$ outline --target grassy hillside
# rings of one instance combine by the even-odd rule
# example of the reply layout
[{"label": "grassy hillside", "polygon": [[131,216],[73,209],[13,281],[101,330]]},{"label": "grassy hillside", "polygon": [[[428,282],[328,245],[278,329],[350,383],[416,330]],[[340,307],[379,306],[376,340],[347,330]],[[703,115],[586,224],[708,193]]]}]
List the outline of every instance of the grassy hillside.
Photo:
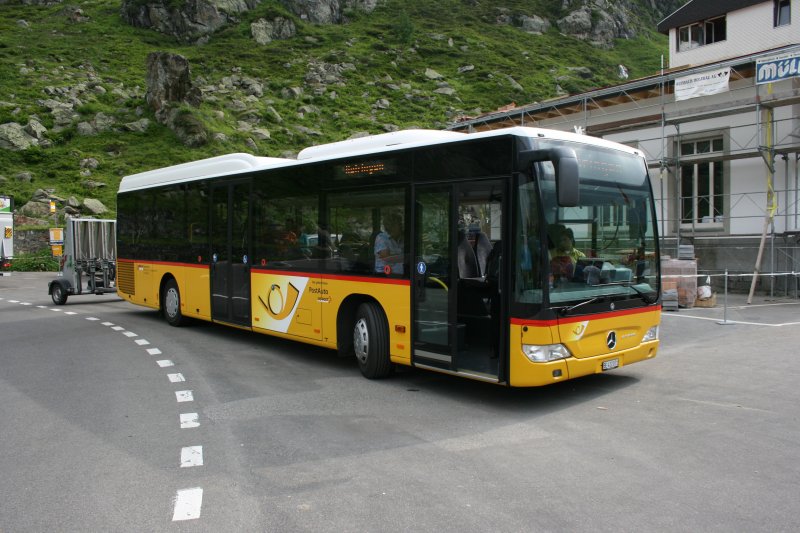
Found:
[{"label": "grassy hillside", "polygon": [[[150,30],[134,28],[122,22],[118,0],[91,0],[75,4],[83,11],[78,16],[65,5],[43,6],[0,5],[0,124],[14,122],[24,125],[33,117],[46,127],[49,146],[18,151],[0,150],[0,194],[14,195],[17,207],[27,202],[36,189],[52,189],[58,197],[97,198],[114,211],[116,189],[122,175],[238,150],[277,157],[309,145],[344,139],[356,132],[376,133],[412,126],[441,129],[460,114],[474,115],[514,102],[521,104],[555,97],[557,76],[563,89],[572,92],[617,83],[617,64],[626,64],[633,78],[655,73],[666,48],[665,38],[646,28],[635,39],[618,41],[613,49],[601,50],[553,30],[536,37],[512,25],[497,25],[498,3],[469,1],[387,0],[370,14],[349,11],[346,25],[313,25],[297,18],[275,0],[267,0],[240,18],[241,22],[215,33],[204,45],[190,45]],[[210,141],[197,149],[184,146],[172,131],[156,122],[145,101],[145,63],[148,52],[171,51],[188,58],[196,86],[220,88],[231,75],[256,79],[264,88],[260,97],[249,96],[236,84],[212,93],[199,107],[186,109],[208,129]],[[250,35],[250,22],[279,15],[293,20],[298,30],[294,38],[258,46]],[[554,20],[561,15],[561,0],[507,0],[501,4],[510,15],[537,14]],[[315,89],[305,83],[312,64],[347,65],[339,82]],[[44,100],[68,100],[78,87],[73,119],[60,128]],[[82,135],[77,124],[96,120],[98,112],[113,119],[113,129],[94,135]],[[241,120],[269,131],[269,138],[246,144],[253,134],[242,130]],[[145,118],[151,119],[145,132],[128,131],[123,125]],[[590,67],[591,77],[573,76],[573,67]],[[81,169],[82,159],[97,159],[97,169]],[[299,98],[286,94],[285,88],[304,88]],[[443,75],[440,81],[425,77],[426,68]],[[21,172],[30,172],[33,178],[29,183],[16,177]],[[445,82],[453,94],[434,93]]]}]

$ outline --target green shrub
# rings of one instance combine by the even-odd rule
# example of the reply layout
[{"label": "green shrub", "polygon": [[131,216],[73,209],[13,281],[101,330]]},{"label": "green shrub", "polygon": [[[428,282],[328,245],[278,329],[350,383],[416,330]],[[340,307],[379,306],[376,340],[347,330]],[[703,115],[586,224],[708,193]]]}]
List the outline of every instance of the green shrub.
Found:
[{"label": "green shrub", "polygon": [[17,255],[12,262],[11,271],[20,272],[57,272],[59,269],[59,259],[52,256],[52,252],[48,249],[44,249],[33,253]]}]

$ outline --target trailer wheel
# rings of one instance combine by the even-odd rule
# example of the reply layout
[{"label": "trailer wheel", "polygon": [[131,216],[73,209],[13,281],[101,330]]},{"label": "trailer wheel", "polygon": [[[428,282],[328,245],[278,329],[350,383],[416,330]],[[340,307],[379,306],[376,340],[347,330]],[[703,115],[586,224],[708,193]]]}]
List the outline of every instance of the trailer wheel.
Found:
[{"label": "trailer wheel", "polygon": [[162,302],[162,308],[166,321],[171,325],[177,327],[185,325],[187,319],[181,315],[181,298],[177,283],[174,279],[170,279],[165,286]]},{"label": "trailer wheel", "polygon": [[389,357],[389,338],[387,321],[382,309],[376,303],[364,303],[359,306],[356,314],[353,332],[353,342],[354,350],[359,367],[363,375],[370,379],[379,379],[388,377],[393,372],[393,366]]},{"label": "trailer wheel", "polygon": [[64,305],[66,302],[68,297],[67,292],[61,284],[56,282],[52,284],[51,291],[51,297],[54,304],[59,305]]}]

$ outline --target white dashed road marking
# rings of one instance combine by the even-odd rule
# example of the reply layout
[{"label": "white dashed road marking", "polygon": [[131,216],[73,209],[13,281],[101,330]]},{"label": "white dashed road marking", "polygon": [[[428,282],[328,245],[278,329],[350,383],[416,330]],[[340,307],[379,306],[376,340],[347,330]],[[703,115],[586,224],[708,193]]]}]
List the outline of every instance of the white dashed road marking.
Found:
[{"label": "white dashed road marking", "polygon": [[[196,519],[200,517],[202,504],[203,492],[201,487],[177,490],[174,502],[173,521],[178,521]],[[181,448],[180,457],[180,468],[199,466],[203,466],[203,449],[200,445]],[[179,413],[180,429],[196,428],[200,426],[198,413]],[[121,332],[128,338],[138,337],[138,334],[125,330],[125,328],[106,321],[101,324],[115,331]],[[194,402],[192,390],[175,391],[177,402]],[[182,373],[167,373],[170,382],[174,383],[187,381]],[[175,363],[168,359],[156,360],[159,367],[174,367]],[[146,348],[148,355],[159,355],[163,353],[157,348]],[[151,343],[144,339],[133,339],[138,346],[147,346]],[[52,308],[38,304],[38,308],[61,313],[61,308]],[[14,300],[6,300],[10,303],[17,303],[27,306],[33,305],[31,303]],[[75,315],[80,313],[73,311],[64,311],[64,315]],[[85,317],[90,321],[99,321],[102,319],[95,317]]]},{"label": "white dashed road marking", "polygon": [[199,518],[202,504],[203,488],[189,488],[191,489],[178,490],[175,499],[173,521],[189,520]]},{"label": "white dashed road marking", "polygon": [[177,402],[193,402],[194,400],[193,395],[193,391],[189,390],[185,390],[181,391],[175,391]]},{"label": "white dashed road marking", "polygon": [[199,466],[203,466],[203,455],[202,446],[190,446],[181,448],[180,467],[185,468]]},{"label": "white dashed road marking", "polygon": [[198,413],[183,413],[179,415],[180,417],[180,425],[181,429],[183,429],[199,427],[199,417]]}]

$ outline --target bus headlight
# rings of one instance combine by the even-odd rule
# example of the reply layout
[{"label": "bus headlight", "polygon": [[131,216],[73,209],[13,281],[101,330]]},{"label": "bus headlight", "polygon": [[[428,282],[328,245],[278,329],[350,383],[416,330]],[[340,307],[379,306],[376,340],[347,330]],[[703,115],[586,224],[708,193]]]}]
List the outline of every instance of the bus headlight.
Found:
[{"label": "bus headlight", "polygon": [[547,362],[566,358],[571,356],[571,354],[565,346],[561,344],[543,345],[532,345],[522,344],[522,351],[527,358],[533,362]]},{"label": "bus headlight", "polygon": [[652,327],[647,331],[642,339],[642,342],[647,342],[651,341],[658,340],[659,326],[657,325]]}]

